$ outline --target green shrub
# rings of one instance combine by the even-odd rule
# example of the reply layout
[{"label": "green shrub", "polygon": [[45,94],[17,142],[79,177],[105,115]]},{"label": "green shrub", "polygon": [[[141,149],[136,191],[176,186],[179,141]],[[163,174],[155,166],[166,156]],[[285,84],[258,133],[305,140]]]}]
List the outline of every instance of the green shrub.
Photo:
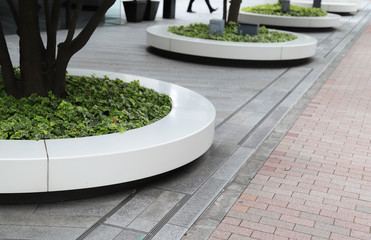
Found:
[{"label": "green shrub", "polygon": [[226,26],[224,31],[222,35],[209,35],[209,25],[207,24],[199,23],[191,24],[187,26],[170,26],[168,30],[171,33],[184,36],[196,38],[218,40],[222,41],[243,42],[250,42],[269,43],[284,42],[293,40],[297,38],[294,34],[284,32],[274,31],[269,30],[263,26],[259,28],[259,32],[258,35],[252,36],[248,35],[244,36],[238,34],[238,23],[231,22]]},{"label": "green shrub", "polygon": [[286,13],[281,12],[281,5],[278,3],[274,4],[270,4],[258,5],[251,7],[245,7],[240,10],[244,12],[249,12],[261,14],[273,15],[286,16],[307,17],[315,17],[326,16],[327,12],[321,8],[301,7],[294,5],[290,5],[290,11]]},{"label": "green shrub", "polygon": [[106,77],[102,79],[95,76],[87,77],[79,77],[67,75],[66,85],[67,95],[66,99],[58,98],[51,93],[46,97],[41,97],[34,94],[27,98],[16,99],[6,94],[4,88],[0,73],[0,139],[31,139],[35,140],[44,139],[69,138],[81,137],[121,132],[147,125],[156,121],[166,116],[171,111],[171,101],[170,97],[164,94],[160,94],[151,89],[145,88],[139,85],[139,81],[134,81],[129,83],[125,83],[118,79],[111,80]]}]

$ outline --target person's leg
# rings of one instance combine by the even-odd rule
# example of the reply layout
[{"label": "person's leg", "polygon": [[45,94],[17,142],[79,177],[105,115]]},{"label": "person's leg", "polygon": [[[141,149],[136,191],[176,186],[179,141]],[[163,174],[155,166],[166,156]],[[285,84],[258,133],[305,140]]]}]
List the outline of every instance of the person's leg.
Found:
[{"label": "person's leg", "polygon": [[210,13],[212,13],[212,12],[217,10],[219,8],[214,8],[216,9],[212,8],[212,7],[209,1],[210,0],[205,0],[206,3],[209,9]]},{"label": "person's leg", "polygon": [[187,10],[187,12],[194,13],[194,11],[192,11],[192,5],[194,1],[195,0],[190,0]]}]

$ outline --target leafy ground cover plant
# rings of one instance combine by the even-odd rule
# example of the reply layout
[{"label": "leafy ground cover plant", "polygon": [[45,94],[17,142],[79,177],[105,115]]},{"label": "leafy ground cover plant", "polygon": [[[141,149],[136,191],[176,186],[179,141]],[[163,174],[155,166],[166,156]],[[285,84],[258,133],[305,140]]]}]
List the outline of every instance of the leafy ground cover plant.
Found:
[{"label": "leafy ground cover plant", "polygon": [[300,7],[296,5],[290,5],[290,11],[285,13],[284,14],[281,10],[281,4],[278,3],[274,4],[270,4],[258,5],[250,7],[245,7],[240,10],[244,12],[249,12],[261,14],[273,15],[286,16],[307,17],[317,17],[326,16],[327,12],[321,8],[301,7]]},{"label": "leafy ground cover plant", "polygon": [[125,83],[118,79],[112,80],[106,77],[102,79],[95,76],[87,77],[83,76],[79,77],[67,75],[66,90],[68,96],[64,99],[57,97],[50,92],[48,97],[43,97],[33,94],[27,98],[16,99],[4,91],[4,85],[0,76],[0,139],[31,139],[35,140],[44,139],[69,138],[81,137],[106,134],[126,131],[132,129],[142,127],[158,120],[166,116],[171,110],[171,100],[169,96],[140,86],[139,81],[133,81],[129,83]]},{"label": "leafy ground cover plant", "polygon": [[247,35],[245,36],[238,34],[238,24],[234,22],[229,22],[226,26],[222,35],[209,35],[209,24],[198,23],[192,24],[185,26],[170,26],[168,30],[171,33],[184,36],[196,38],[218,40],[222,41],[243,42],[250,42],[269,43],[284,42],[294,40],[297,38],[294,34],[283,32],[269,30],[263,26],[259,28],[259,34],[254,36]]}]

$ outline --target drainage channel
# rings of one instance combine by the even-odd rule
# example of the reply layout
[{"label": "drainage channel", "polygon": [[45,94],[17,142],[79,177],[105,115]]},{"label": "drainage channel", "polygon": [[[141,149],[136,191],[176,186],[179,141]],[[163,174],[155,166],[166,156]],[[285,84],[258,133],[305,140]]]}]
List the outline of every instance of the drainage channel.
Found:
[{"label": "drainage channel", "polygon": [[[188,194],[187,194],[164,216],[148,233],[142,232],[144,237],[141,237],[140,240],[149,240],[153,238],[164,226],[178,211],[181,207],[183,207],[186,202],[190,199],[192,195]],[[115,207],[102,217],[93,225],[77,238],[76,240],[82,240],[84,239],[91,233],[100,226],[103,225],[108,225],[109,227],[109,224],[104,224],[105,221],[114,214],[125,205],[135,196],[138,191],[137,190],[133,190],[133,192],[127,197],[123,200]],[[122,230],[128,230],[138,232],[137,230],[123,228]]]},{"label": "drainage channel", "polygon": [[183,207],[188,200],[190,199],[192,195],[191,194],[187,194],[160,220],[148,233],[145,237],[140,240],[149,240],[153,238],[165,225],[179,210],[179,209]]},{"label": "drainage channel", "polygon": [[267,85],[252,97],[238,108],[227,117],[215,127],[215,131],[220,128],[220,127],[234,116],[239,112],[248,104],[258,96],[264,91],[267,89],[279,79],[291,69],[292,68],[288,68]]},{"label": "drainage channel", "polygon": [[137,192],[137,191],[135,188],[130,195],[124,199],[115,207],[102,217],[93,225],[75,240],[81,240],[85,239],[88,235],[101,225],[110,217],[125,205],[134,197]]},{"label": "drainage channel", "polygon": [[308,73],[303,76],[300,80],[281,100],[277,102],[267,114],[251,129],[238,143],[238,145],[242,145],[261,124],[263,122],[267,119],[274,110],[276,110],[279,105],[297,88],[297,86],[301,84],[313,70],[313,68],[311,68],[308,72]]}]

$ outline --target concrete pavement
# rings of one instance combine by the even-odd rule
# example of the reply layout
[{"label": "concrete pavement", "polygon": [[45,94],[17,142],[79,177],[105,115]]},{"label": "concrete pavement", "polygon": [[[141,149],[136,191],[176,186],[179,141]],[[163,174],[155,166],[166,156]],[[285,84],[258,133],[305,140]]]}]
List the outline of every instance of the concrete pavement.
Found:
[{"label": "concrete pavement", "polygon": [[[301,31],[317,38],[319,42],[316,57],[302,61],[276,62],[245,62],[195,58],[183,55],[169,54],[149,48],[145,41],[145,27],[155,24],[186,24],[222,16],[219,10],[210,15],[204,2],[196,1],[194,5],[195,15],[184,12],[189,1],[177,1],[177,19],[169,20],[158,17],[155,22],[129,23],[123,21],[121,25],[99,28],[87,46],[72,59],[70,67],[121,72],[154,78],[178,84],[191,89],[205,96],[216,106],[217,120],[215,140],[210,150],[193,163],[155,179],[151,183],[132,185],[110,195],[73,201],[42,204],[0,205],[0,239],[175,239],[241,239],[257,238],[270,239],[309,235],[311,240],[340,235],[357,238],[366,228],[345,231],[339,221],[325,222],[310,218],[328,219],[351,212],[342,205],[336,208],[343,209],[339,214],[332,209],[321,208],[318,215],[304,210],[332,204],[328,202],[315,205],[321,199],[341,203],[343,199],[359,194],[355,208],[349,215],[353,220],[344,223],[366,225],[360,222],[368,214],[367,195],[359,191],[367,190],[367,181],[352,183],[346,182],[348,175],[341,175],[342,182],[334,183],[331,177],[340,169],[333,169],[333,174],[329,176],[323,162],[307,160],[310,150],[297,150],[303,145],[304,138],[296,128],[290,128],[305,109],[303,119],[308,120],[316,107],[323,110],[318,101],[310,102],[327,78],[334,82],[338,65],[358,38],[369,25],[371,4],[363,1],[363,8],[357,14],[344,16],[340,28],[315,31],[306,29]],[[322,188],[314,189],[315,183],[301,182],[297,175],[312,177],[314,172],[334,184],[343,184],[344,188],[359,192],[344,196],[340,192],[326,191]],[[17,37],[9,35],[8,39],[12,58],[17,61]],[[353,68],[360,66],[368,70],[366,65],[360,65],[361,59],[351,60]],[[287,157],[285,150],[295,151],[305,158],[294,157],[291,151]],[[212,5],[221,8],[222,3],[211,1]],[[297,138],[299,145],[289,144],[285,138],[294,143]],[[258,212],[266,206],[266,216]],[[364,167],[362,173],[362,179],[369,169]],[[321,125],[316,131],[323,131],[327,129]],[[321,217],[321,209],[328,214]],[[352,96],[362,96],[360,91]],[[332,143],[331,138],[327,136],[326,141]],[[305,107],[310,101],[309,112]],[[282,142],[287,145],[276,148]],[[349,98],[351,93],[342,93]],[[308,198],[303,204],[303,195]],[[61,39],[65,32],[60,30]],[[306,163],[309,168],[301,169]],[[363,213],[360,218],[355,212]],[[277,199],[276,195],[287,199]],[[364,126],[357,123],[359,129]],[[354,164],[357,170],[360,164]],[[296,202],[293,196],[300,198]]]}]

